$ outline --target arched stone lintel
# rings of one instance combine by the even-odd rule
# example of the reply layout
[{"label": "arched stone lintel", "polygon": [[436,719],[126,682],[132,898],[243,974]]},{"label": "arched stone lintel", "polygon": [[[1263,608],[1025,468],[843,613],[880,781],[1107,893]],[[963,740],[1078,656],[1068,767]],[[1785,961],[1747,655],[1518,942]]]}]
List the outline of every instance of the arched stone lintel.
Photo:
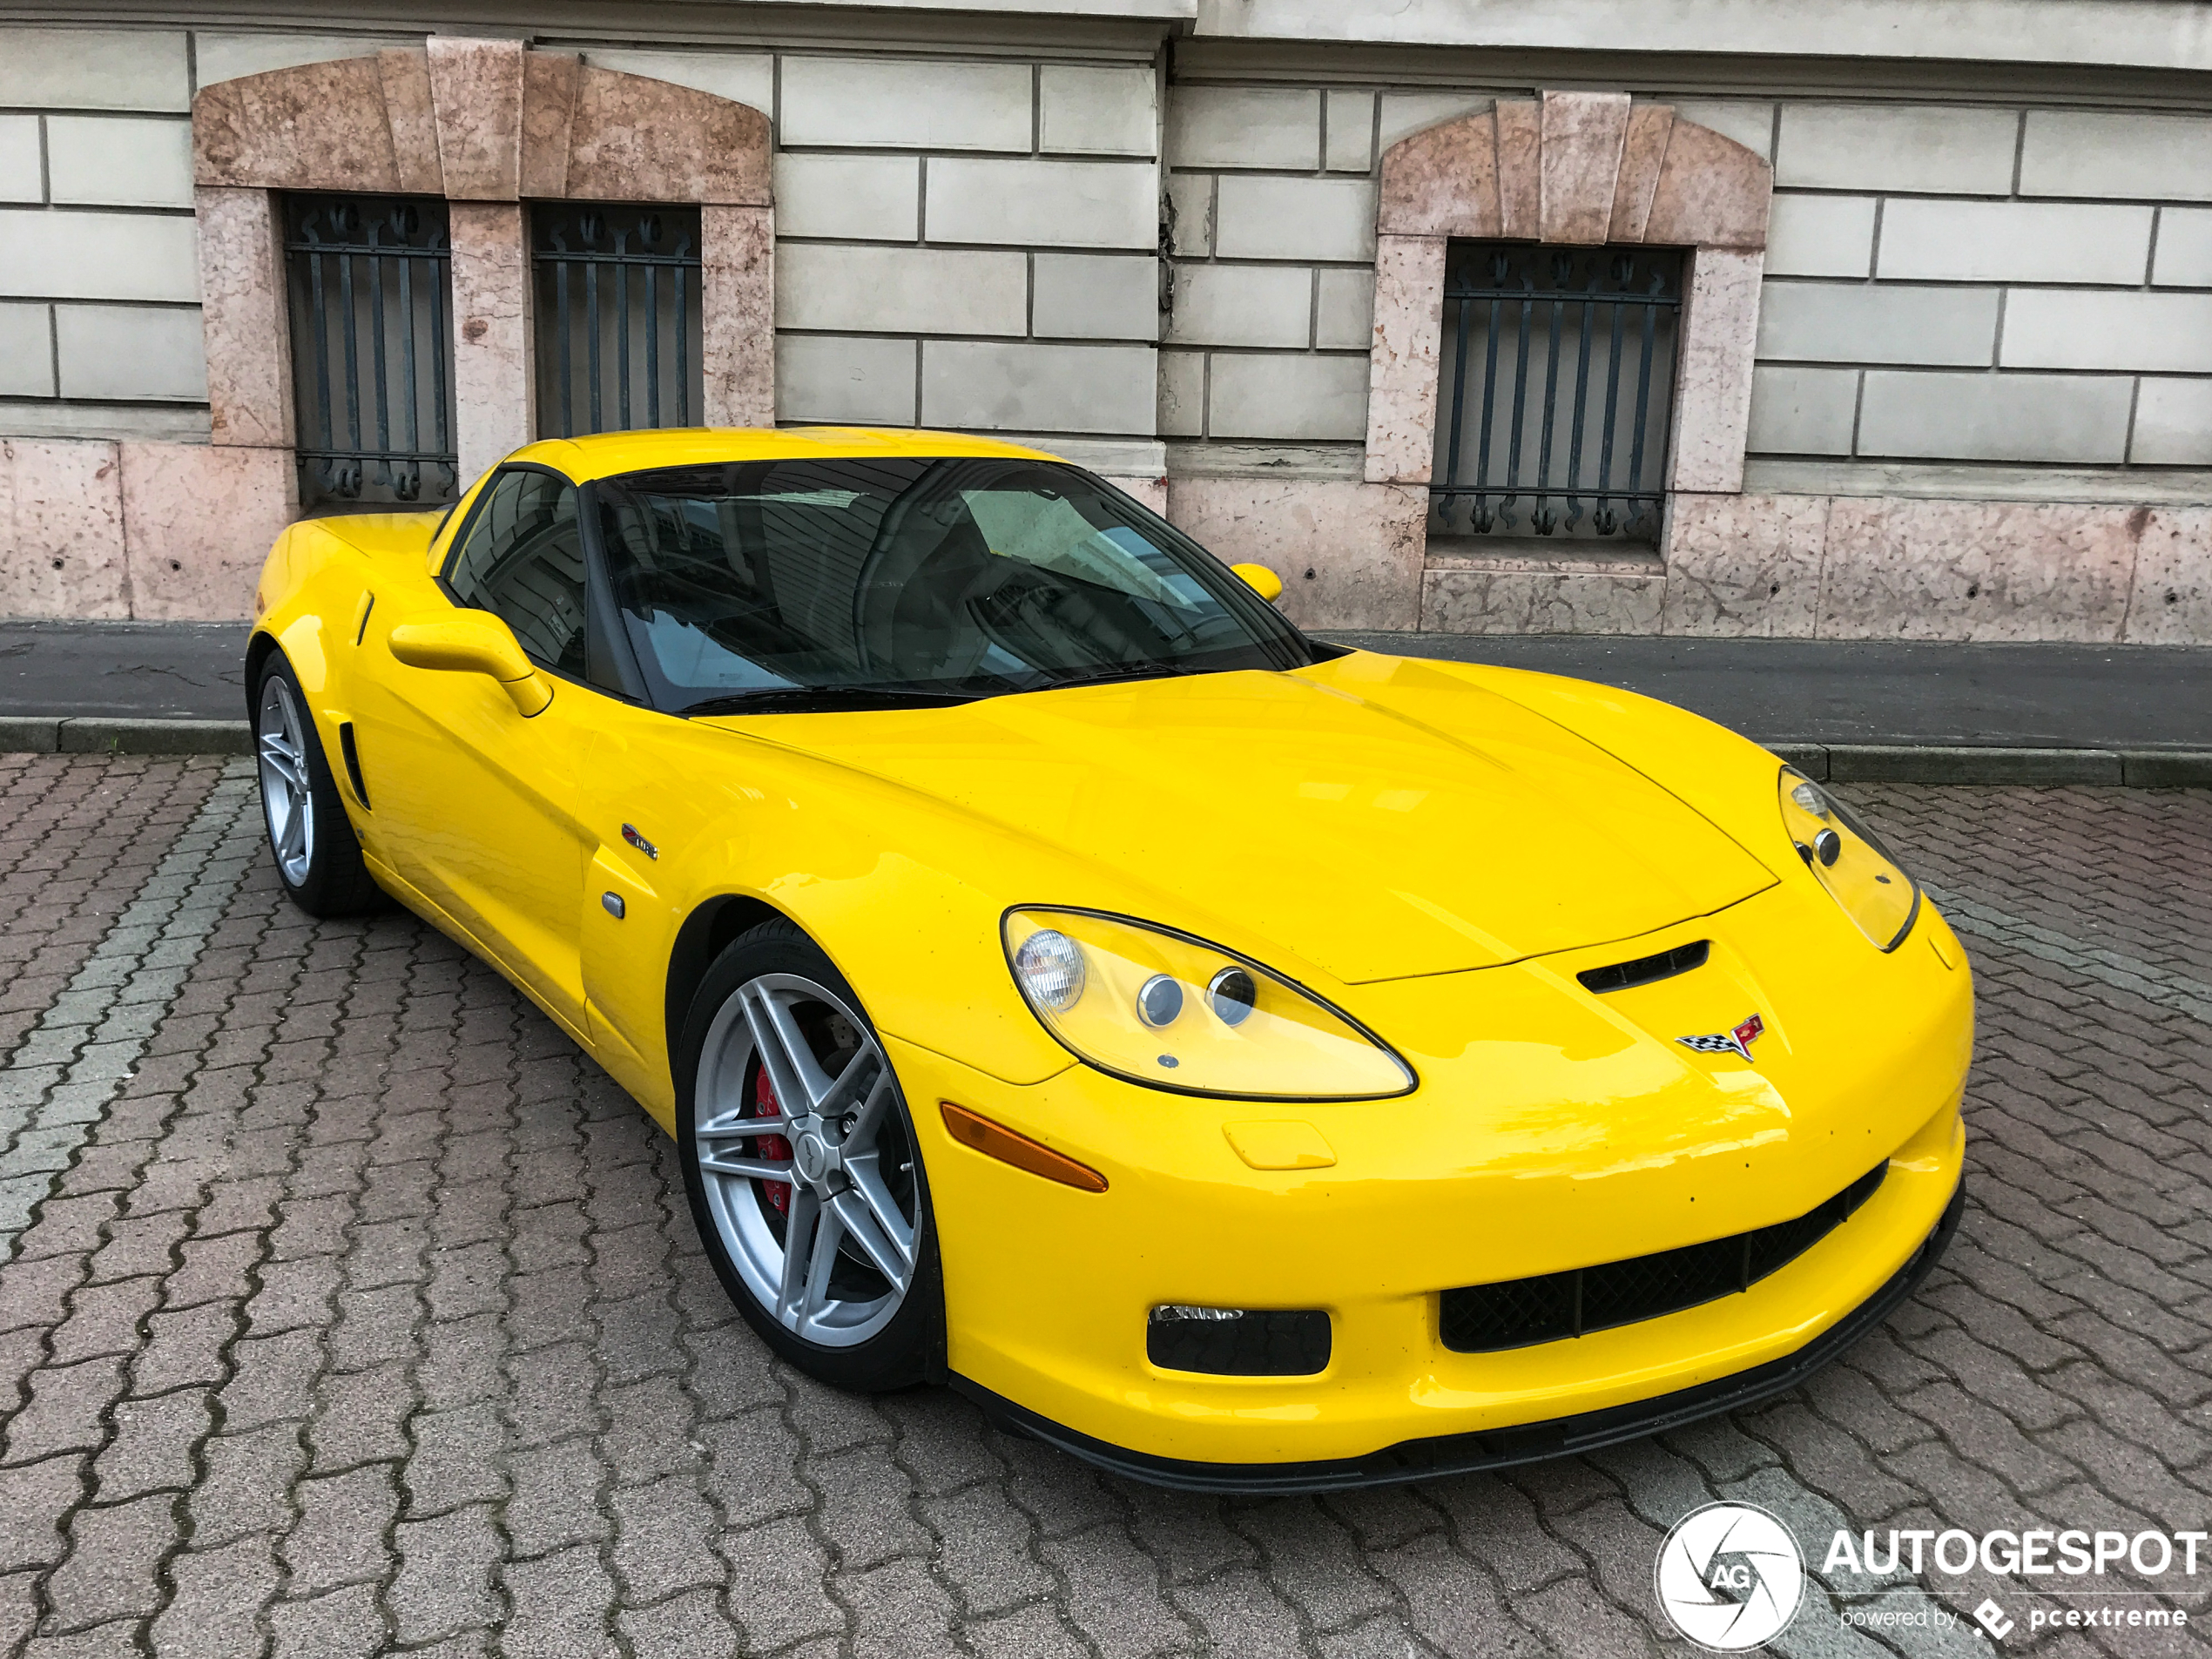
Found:
[{"label": "arched stone lintel", "polygon": [[760,111],[691,88],[583,64],[575,54],[526,51],[519,41],[433,37],[424,50],[391,49],[371,57],[314,63],[216,83],[200,91],[193,104],[195,182],[201,186],[442,195],[456,200],[513,201],[526,197],[767,206],[771,205],[769,121]]},{"label": "arched stone lintel", "polygon": [[1410,135],[1386,152],[1382,163],[1377,229],[1383,234],[1539,240],[1575,245],[1628,242],[1751,250],[1765,246],[1772,170],[1757,154],[1710,130],[1677,118],[1670,105],[1632,105],[1626,94],[1547,92],[1540,100],[1509,100]]}]

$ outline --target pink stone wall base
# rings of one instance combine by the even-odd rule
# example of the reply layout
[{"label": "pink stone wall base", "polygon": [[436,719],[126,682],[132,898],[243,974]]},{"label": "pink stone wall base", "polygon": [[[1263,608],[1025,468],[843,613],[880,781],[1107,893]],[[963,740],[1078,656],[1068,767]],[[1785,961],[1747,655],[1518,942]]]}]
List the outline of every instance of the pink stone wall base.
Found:
[{"label": "pink stone wall base", "polygon": [[1426,498],[1424,489],[1337,480],[1203,476],[1168,480],[1169,516],[1172,522],[1226,563],[1259,563],[1283,578],[1285,591],[1277,604],[1284,615],[1302,627],[1401,631],[1418,627]]},{"label": "pink stone wall base", "polygon": [[1666,589],[1660,630],[1667,634],[1716,637],[1809,637],[1814,632],[1819,599],[1822,557],[1830,505],[1828,497],[1753,495],[1676,496],[1671,503],[1667,538]]},{"label": "pink stone wall base", "polygon": [[1165,476],[1135,476],[1101,475],[1104,481],[1130,496],[1163,517],[1169,516],[1169,494],[1168,481]]},{"label": "pink stone wall base", "polygon": [[774,239],[772,212],[768,207],[709,204],[701,208],[704,299],[704,418],[709,425],[767,428],[774,424]]},{"label": "pink stone wall base", "polygon": [[2175,645],[2212,644],[2212,508],[2158,509],[2144,513],[2124,631],[2124,638],[2130,644]]},{"label": "pink stone wall base", "polygon": [[131,615],[118,445],[108,441],[0,439],[0,616],[91,619],[125,618]]},{"label": "pink stone wall base", "polygon": [[2069,504],[1838,498],[1831,509],[1817,631],[1821,637],[1985,641],[2119,641],[2125,619],[2138,540],[2149,516],[2147,509]]},{"label": "pink stone wall base", "polygon": [[1420,625],[1426,630],[1474,634],[1648,634],[1658,632],[1665,579],[1657,574],[1616,575],[1575,572],[1559,573],[1434,568],[1424,573]]},{"label": "pink stone wall base", "polygon": [[260,189],[202,185],[195,190],[202,296],[202,323],[208,372],[212,442],[217,444],[284,448],[293,442],[293,411],[288,319],[280,244],[272,192]]},{"label": "pink stone wall base", "polygon": [[532,437],[533,389],[529,263],[523,208],[519,204],[455,201],[450,206],[455,401],[460,479],[463,488]]},{"label": "pink stone wall base", "polygon": [[1630,110],[1629,95],[1545,91],[1541,101],[1540,221],[1541,239],[1548,243],[1595,246],[1607,241]]},{"label": "pink stone wall base", "polygon": [[158,620],[249,620],[256,578],[275,536],[297,516],[295,469],[288,452],[179,443],[126,442],[120,446],[123,524],[133,617]]},{"label": "pink stone wall base", "polygon": [[1669,489],[1684,492],[1730,493],[1742,489],[1764,255],[1762,252],[1699,247],[1690,258],[1677,359]]},{"label": "pink stone wall base", "polygon": [[1439,383],[1442,295],[1447,249],[1446,237],[1384,234],[1378,237],[1365,477],[1371,482],[1426,483],[1432,476]]}]

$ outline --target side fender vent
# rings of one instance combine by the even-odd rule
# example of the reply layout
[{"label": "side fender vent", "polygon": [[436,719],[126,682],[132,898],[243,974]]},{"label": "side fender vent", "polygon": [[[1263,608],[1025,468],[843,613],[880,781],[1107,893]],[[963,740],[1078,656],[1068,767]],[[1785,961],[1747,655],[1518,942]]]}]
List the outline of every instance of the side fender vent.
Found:
[{"label": "side fender vent", "polygon": [[356,799],[364,810],[370,810],[370,801],[362,774],[353,723],[341,721],[339,727],[340,747],[349,783]]}]

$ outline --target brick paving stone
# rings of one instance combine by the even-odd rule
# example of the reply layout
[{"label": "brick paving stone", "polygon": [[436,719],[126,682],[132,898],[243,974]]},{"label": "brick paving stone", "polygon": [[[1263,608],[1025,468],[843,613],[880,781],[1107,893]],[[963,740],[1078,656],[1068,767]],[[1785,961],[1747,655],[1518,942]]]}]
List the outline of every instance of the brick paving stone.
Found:
[{"label": "brick paving stone", "polygon": [[[600,1655],[1314,1656],[1314,1659],[1653,1653],[1671,1642],[1649,1592],[1656,1539],[1687,1510],[1721,1496],[1767,1503],[1815,1543],[1832,1527],[2202,1527],[2212,1491],[2212,1034],[2174,998],[2212,981],[2212,792],[1861,787],[1844,792],[1954,907],[1981,994],[1965,1227],[1942,1271],[1844,1360],[1767,1406],[1575,1460],[1326,1499],[1225,1499],[1130,1486],[1002,1434],[941,1388],[858,1400],[793,1374],[738,1320],[697,1247],[671,1149],[638,1110],[500,978],[402,913],[318,924],[290,909],[260,861],[216,856],[258,831],[250,815],[225,829],[222,764],[84,757],[0,757],[0,1173],[61,1156],[0,1264],[0,1655]],[[1956,1653],[1934,1638],[1883,1640],[1805,1616],[1779,1647],[1795,1656]],[[2030,1652],[2111,1658],[2206,1650],[2195,1630],[2043,1636]],[[1952,1609],[2027,1593],[1977,1578],[1930,1586]],[[212,874],[155,875],[181,846]]]}]

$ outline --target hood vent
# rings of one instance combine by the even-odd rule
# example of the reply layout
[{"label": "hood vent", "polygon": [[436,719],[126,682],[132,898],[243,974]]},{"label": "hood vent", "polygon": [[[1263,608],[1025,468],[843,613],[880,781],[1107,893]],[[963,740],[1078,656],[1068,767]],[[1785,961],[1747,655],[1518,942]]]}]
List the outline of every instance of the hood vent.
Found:
[{"label": "hood vent", "polygon": [[1601,994],[1634,988],[1662,981],[1692,970],[1705,964],[1710,954],[1710,941],[1697,941],[1659,954],[1579,972],[1576,979],[1589,991]]}]

